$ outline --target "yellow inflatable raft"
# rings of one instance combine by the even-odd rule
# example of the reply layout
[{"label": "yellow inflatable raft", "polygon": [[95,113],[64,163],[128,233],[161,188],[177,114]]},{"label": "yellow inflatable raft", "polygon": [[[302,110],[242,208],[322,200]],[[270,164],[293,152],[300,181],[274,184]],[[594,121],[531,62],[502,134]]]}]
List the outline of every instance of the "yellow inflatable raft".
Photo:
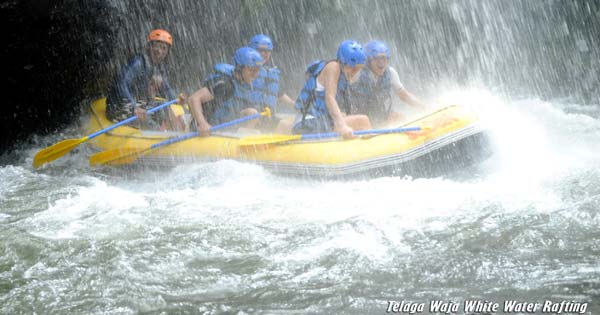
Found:
[{"label": "yellow inflatable raft", "polygon": [[[404,126],[421,126],[421,131],[367,136],[350,140],[344,140],[339,138],[322,140],[278,142],[274,144],[249,146],[242,145],[244,136],[229,132],[215,132],[209,137],[195,137],[145,152],[135,159],[135,164],[152,165],[170,165],[198,161],[212,161],[222,159],[229,159],[259,164],[272,171],[281,174],[317,177],[342,177],[359,175],[380,176],[409,174],[415,176],[439,176],[448,171],[465,167],[481,160],[489,155],[489,150],[487,133],[479,126],[477,116],[466,108],[456,105],[452,105],[436,111]],[[144,148],[182,134],[170,132],[145,131],[127,126],[122,126],[89,141],[92,150],[96,152],[120,148]],[[105,117],[105,98],[92,102],[88,133],[92,133],[112,125]]]}]

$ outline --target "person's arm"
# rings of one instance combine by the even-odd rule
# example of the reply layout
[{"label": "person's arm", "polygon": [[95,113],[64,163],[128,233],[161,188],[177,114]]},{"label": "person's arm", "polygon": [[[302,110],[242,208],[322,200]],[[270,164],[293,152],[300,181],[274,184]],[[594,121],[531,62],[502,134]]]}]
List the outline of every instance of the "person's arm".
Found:
[{"label": "person's arm", "polygon": [[398,74],[396,70],[392,67],[389,68],[390,74],[390,79],[392,87],[394,91],[402,101],[406,103],[415,108],[420,109],[418,110],[423,111],[426,109],[426,105],[422,102],[415,96],[407,90],[401,82]]},{"label": "person's arm", "polygon": [[174,91],[170,85],[167,78],[163,74],[162,79],[162,84],[161,88],[162,92],[161,94],[166,95],[167,99],[171,100],[176,98],[177,97]]},{"label": "person's arm", "polygon": [[282,103],[293,108],[295,107],[295,100],[290,97],[285,91],[287,91],[287,83],[282,79],[286,76],[283,69],[276,68],[276,69],[279,73],[279,84],[278,99],[279,103]]},{"label": "person's arm", "polygon": [[420,111],[425,111],[426,109],[426,105],[420,100],[406,89],[402,89],[401,91],[397,92],[397,94],[402,101],[419,110]]},{"label": "person's arm", "polygon": [[146,112],[144,109],[137,106],[137,102],[130,89],[130,87],[134,79],[142,72],[143,62],[142,58],[136,57],[130,61],[122,71],[118,82],[118,86],[119,94],[127,98],[131,104],[134,109],[134,114],[142,121],[146,119]]},{"label": "person's arm", "polygon": [[348,126],[336,100],[338,82],[341,71],[339,62],[330,62],[325,67],[322,72],[318,77],[317,80],[321,79],[325,90],[325,98],[327,109],[334,123],[334,131],[339,132],[345,139],[353,138],[353,130]]},{"label": "person's arm", "polygon": [[214,99],[214,97],[206,86],[201,88],[192,94],[188,97],[188,102],[192,116],[193,116],[197,126],[197,130],[204,136],[208,136],[210,134],[210,130],[211,126],[208,122],[204,115],[203,111],[202,104],[210,101]]},{"label": "person's arm", "polygon": [[[176,96],[174,91],[170,85],[167,78],[164,74],[164,71],[161,71],[162,75],[161,76],[161,82],[160,89],[161,95],[164,95],[170,100],[177,98],[179,104],[183,105],[186,101],[187,95],[183,92]],[[185,127],[177,118],[177,117],[173,111],[170,106],[167,108],[168,118],[173,130],[178,131],[184,131]]]},{"label": "person's arm", "polygon": [[292,107],[296,106],[295,105],[295,101],[290,97],[286,94],[285,93],[278,97],[279,102],[283,103]]}]

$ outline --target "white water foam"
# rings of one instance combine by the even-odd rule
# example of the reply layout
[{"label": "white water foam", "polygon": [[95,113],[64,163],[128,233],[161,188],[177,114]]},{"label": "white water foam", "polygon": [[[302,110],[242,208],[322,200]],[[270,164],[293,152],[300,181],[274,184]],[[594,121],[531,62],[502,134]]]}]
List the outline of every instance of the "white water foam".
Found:
[{"label": "white water foam", "polygon": [[[53,202],[46,211],[36,214],[30,221],[31,232],[41,237],[54,238],[111,238],[139,232],[161,233],[166,228],[199,228],[207,226],[228,227],[235,230],[256,227],[291,229],[304,226],[329,226],[342,223],[359,221],[364,225],[372,225],[381,235],[371,234],[350,226],[333,229],[327,239],[316,241],[293,254],[307,257],[330,248],[344,248],[363,253],[367,256],[383,259],[386,247],[391,243],[396,248],[404,246],[404,232],[418,227],[428,231],[442,231],[452,224],[471,217],[484,216],[490,211],[547,213],[563,207],[563,202],[550,183],[580,166],[581,158],[572,154],[585,151],[584,159],[597,160],[596,152],[587,149],[588,140],[572,141],[578,134],[596,126],[599,121],[586,115],[565,113],[551,103],[534,99],[508,102],[489,95],[473,93],[460,96],[469,105],[486,104],[478,107],[484,121],[494,132],[496,151],[492,159],[486,162],[489,175],[472,181],[458,182],[444,178],[422,179],[390,177],[353,181],[314,181],[273,176],[258,166],[231,161],[183,165],[170,170],[152,171],[130,178],[97,179],[91,186],[76,187],[68,197]],[[483,226],[493,230],[494,221],[486,220]],[[556,144],[570,142],[574,145],[560,147]]]}]

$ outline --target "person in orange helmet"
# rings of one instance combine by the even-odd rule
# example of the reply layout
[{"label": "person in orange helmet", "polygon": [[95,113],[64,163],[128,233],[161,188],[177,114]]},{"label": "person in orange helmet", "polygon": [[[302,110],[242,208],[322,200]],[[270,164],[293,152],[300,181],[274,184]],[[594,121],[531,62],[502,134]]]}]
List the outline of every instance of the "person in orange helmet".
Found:
[{"label": "person in orange helmet", "polygon": [[[108,119],[117,122],[136,115],[144,128],[155,129],[170,129],[180,131],[184,129],[182,122],[178,120],[170,108],[164,111],[160,111],[151,116],[147,115],[147,110],[157,105],[156,97],[161,97],[173,100],[176,96],[167,79],[163,63],[168,55],[173,44],[172,36],[166,30],[156,29],[147,34],[147,47],[145,53],[139,54],[130,59],[117,75],[113,79],[113,83],[108,92],[106,103],[106,115]],[[184,96],[183,94],[179,96],[180,103],[183,103]],[[166,128],[166,123],[170,124],[170,128]]]}]

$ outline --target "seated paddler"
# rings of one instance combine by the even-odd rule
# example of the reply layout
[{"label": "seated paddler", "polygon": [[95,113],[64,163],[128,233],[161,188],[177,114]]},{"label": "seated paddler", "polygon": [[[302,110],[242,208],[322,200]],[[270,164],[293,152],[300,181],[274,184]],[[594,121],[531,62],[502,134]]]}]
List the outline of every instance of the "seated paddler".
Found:
[{"label": "seated paddler", "polygon": [[354,138],[353,131],[358,130],[371,129],[371,124],[367,115],[346,115],[341,108],[347,107],[349,103],[349,82],[358,74],[365,63],[366,59],[362,46],[357,42],[352,40],[345,40],[339,46],[336,59],[327,61],[316,61],[309,65],[306,72],[308,78],[296,101],[296,109],[300,112],[293,127],[293,133],[297,134],[316,133],[323,133],[332,131],[340,133],[345,138]]},{"label": "seated paddler", "polygon": [[[242,117],[256,114],[263,111],[268,105],[265,101],[261,90],[254,87],[253,82],[259,75],[260,70],[264,61],[259,52],[250,47],[241,47],[235,53],[233,59],[233,65],[223,63],[215,65],[213,73],[203,80],[200,88],[189,96],[188,101],[193,119],[191,128],[195,128],[200,134],[205,136],[210,134],[210,128],[215,125],[231,121]],[[255,128],[259,120],[251,120],[242,125],[246,128]]]},{"label": "seated paddler", "polygon": [[390,57],[390,51],[388,46],[384,42],[376,40],[372,40],[365,45],[365,52],[367,59],[366,66],[361,72],[356,80],[350,84],[351,98],[351,103],[347,110],[347,114],[361,114],[368,115],[372,123],[378,125],[382,125],[398,123],[402,120],[402,116],[399,111],[393,109],[392,98],[392,94],[396,94],[400,100],[409,105],[414,109],[421,111],[425,111],[426,105],[410,92],[405,87],[401,82],[398,73],[395,68],[389,65]]},{"label": "seated paddler", "polygon": [[[167,79],[164,62],[168,55],[173,44],[172,36],[166,31],[159,28],[148,33],[145,52],[134,56],[121,69],[113,79],[112,85],[107,93],[106,106],[106,115],[109,120],[116,122],[121,121],[135,115],[139,118],[131,126],[157,130],[184,130],[182,120],[178,119],[170,108],[148,115],[146,111],[161,103],[166,99],[175,99],[176,96]],[[182,93],[180,99],[185,98]]]},{"label": "seated paddler", "polygon": [[271,117],[261,117],[261,127],[267,131],[273,131],[276,133],[289,133],[293,123],[293,118],[283,119],[276,114],[280,113],[279,105],[284,105],[290,109],[294,108],[295,101],[286,94],[282,79],[283,75],[281,70],[273,63],[272,55],[274,48],[274,44],[271,38],[264,34],[258,34],[252,37],[248,45],[259,52],[264,61],[258,76],[253,82],[254,88],[261,90],[266,103],[270,108],[272,115]]}]

